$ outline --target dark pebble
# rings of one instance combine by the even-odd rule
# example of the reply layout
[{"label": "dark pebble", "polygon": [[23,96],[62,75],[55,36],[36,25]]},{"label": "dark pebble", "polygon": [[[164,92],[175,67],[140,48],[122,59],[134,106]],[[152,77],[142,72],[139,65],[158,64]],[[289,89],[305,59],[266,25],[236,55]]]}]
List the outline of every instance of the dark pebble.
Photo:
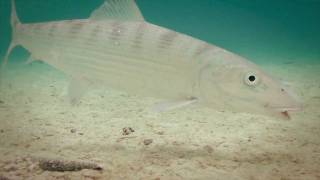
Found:
[{"label": "dark pebble", "polygon": [[122,134],[124,135],[128,135],[136,131],[132,128],[130,127],[126,127],[122,129]]},{"label": "dark pebble", "polygon": [[154,141],[151,139],[146,139],[143,141],[144,145],[149,145]]},{"label": "dark pebble", "polygon": [[0,176],[0,180],[11,180],[5,176],[1,175]]},{"label": "dark pebble", "polygon": [[213,153],[214,149],[210,146],[208,145],[206,145],[202,148],[209,153]]}]

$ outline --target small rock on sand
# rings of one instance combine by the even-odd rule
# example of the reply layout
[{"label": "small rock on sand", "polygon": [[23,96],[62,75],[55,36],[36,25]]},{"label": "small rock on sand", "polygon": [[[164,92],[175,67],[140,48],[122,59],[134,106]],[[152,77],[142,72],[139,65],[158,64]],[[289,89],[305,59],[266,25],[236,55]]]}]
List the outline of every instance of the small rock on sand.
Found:
[{"label": "small rock on sand", "polygon": [[0,176],[0,180],[9,180],[9,178],[5,176],[1,175]]},{"label": "small rock on sand", "polygon": [[207,145],[203,147],[204,150],[209,153],[212,153],[214,150],[211,146]]},{"label": "small rock on sand", "polygon": [[130,127],[126,127],[122,129],[122,135],[128,135],[134,132],[135,132],[133,128]]},{"label": "small rock on sand", "polygon": [[154,141],[151,139],[146,139],[143,141],[144,145],[149,145]]}]

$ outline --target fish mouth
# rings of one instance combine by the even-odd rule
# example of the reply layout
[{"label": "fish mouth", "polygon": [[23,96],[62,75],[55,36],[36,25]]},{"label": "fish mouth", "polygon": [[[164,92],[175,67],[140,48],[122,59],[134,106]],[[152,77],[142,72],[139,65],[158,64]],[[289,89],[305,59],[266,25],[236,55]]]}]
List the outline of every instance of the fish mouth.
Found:
[{"label": "fish mouth", "polygon": [[290,120],[291,118],[290,114],[288,113],[291,112],[297,112],[302,110],[304,108],[301,106],[297,106],[295,107],[272,107],[272,109],[280,113],[281,116],[286,119]]},{"label": "fish mouth", "polygon": [[273,109],[279,112],[297,112],[302,110],[304,108],[302,106],[299,106],[295,107],[270,107]]}]

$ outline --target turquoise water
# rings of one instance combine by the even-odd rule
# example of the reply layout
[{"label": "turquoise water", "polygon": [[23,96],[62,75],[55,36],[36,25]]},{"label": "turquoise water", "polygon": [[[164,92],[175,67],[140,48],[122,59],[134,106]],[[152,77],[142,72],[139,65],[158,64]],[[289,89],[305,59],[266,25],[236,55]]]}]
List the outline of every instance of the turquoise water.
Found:
[{"label": "turquoise water", "polygon": [[[260,63],[269,62],[273,63],[310,62],[320,62],[320,25],[319,21],[320,17],[320,0],[284,0],[280,1],[274,0],[270,1],[260,0],[255,1],[249,0],[203,0],[199,1],[189,0],[136,0],[146,20],[155,24],[167,27],[193,36],[217,45],[246,57],[252,61]],[[16,0],[18,14],[22,22],[26,23],[68,19],[87,18],[91,12],[103,2],[103,0],[52,0],[48,1],[34,0]],[[0,57],[3,57],[10,42],[10,26],[9,22],[10,10],[10,0],[0,0]],[[13,56],[19,54],[23,57],[28,54],[20,48],[17,48]]]},{"label": "turquoise water", "polygon": [[[78,104],[71,105],[69,101],[74,92],[68,90],[71,78],[60,71],[44,63],[34,63],[27,65],[0,67],[0,179],[161,179],[225,179],[229,180],[266,179],[319,179],[320,175],[320,45],[320,0],[136,0],[146,20],[152,23],[182,32],[214,44],[241,55],[257,63],[295,93],[302,102],[304,109],[298,112],[289,112],[292,120],[286,121],[256,113],[252,105],[245,106],[253,113],[234,112],[228,108],[220,110],[209,107],[203,107],[196,104],[160,113],[154,112],[156,105],[169,105],[179,99],[166,100],[150,98],[113,90],[98,81],[92,85],[89,78],[88,89]],[[59,20],[87,18],[91,12],[101,4],[104,0],[16,0],[18,16],[23,23],[43,22]],[[105,168],[101,171],[87,170],[76,172],[50,172],[37,166],[41,160],[57,161],[70,160],[77,162],[95,162]],[[200,80],[195,89],[201,95],[208,90],[202,84],[203,80],[220,84],[217,94],[226,89],[226,93],[221,93],[221,99],[225,98],[228,104],[233,104],[233,98],[226,96],[230,92],[245,92],[242,87],[231,86],[234,76],[232,71],[229,78],[203,79],[207,73],[206,68],[200,68],[198,79],[192,77],[192,81]],[[11,5],[9,0],[0,0],[0,61],[5,54],[11,39],[10,14]],[[10,56],[10,62],[22,62],[28,58],[29,52],[18,46]],[[88,71],[82,71],[91,75],[93,67],[98,67],[96,74],[101,76],[105,67],[106,72],[112,72],[111,68],[105,66],[99,67],[100,63],[97,59],[93,66],[81,60],[83,66],[88,65]],[[266,83],[261,83],[266,91],[254,90],[260,93],[269,92],[268,77]],[[115,62],[115,67],[121,70],[127,70]],[[277,94],[268,96],[274,101]],[[241,98],[252,101],[251,96]],[[285,110],[281,115],[290,116]],[[149,66],[157,71],[156,66]],[[88,84],[80,82],[80,86]],[[177,87],[173,83],[170,88]],[[71,90],[79,87],[74,85]],[[229,91],[228,87],[234,88]]]}]

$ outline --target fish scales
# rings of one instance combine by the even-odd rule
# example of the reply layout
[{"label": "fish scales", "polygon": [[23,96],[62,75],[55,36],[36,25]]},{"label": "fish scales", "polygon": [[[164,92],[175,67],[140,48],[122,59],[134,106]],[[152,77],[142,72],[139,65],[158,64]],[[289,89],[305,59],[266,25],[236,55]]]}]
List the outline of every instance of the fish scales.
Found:
[{"label": "fish scales", "polygon": [[[51,44],[59,44],[59,46],[60,46],[64,45],[65,46],[71,46],[69,47],[68,47],[68,51],[67,53],[73,49],[83,49],[85,52],[91,54],[89,55],[93,55],[97,52],[100,52],[99,54],[101,55],[106,54],[105,51],[108,54],[117,55],[113,49],[111,48],[99,46],[97,46],[97,44],[96,40],[94,40],[90,41],[90,45],[92,45],[92,48],[91,46],[87,46],[82,43],[77,43],[75,46],[73,41],[68,41],[69,44],[66,45],[64,44],[62,40],[64,40],[68,37],[63,36],[59,37],[55,37],[55,40],[59,40],[56,42],[52,42],[52,39],[48,38],[44,35],[40,35],[43,34],[47,34],[45,33],[38,32],[37,34],[39,41],[44,41],[51,42]],[[153,65],[157,63],[156,61],[152,61],[149,59],[145,59],[144,57],[140,56],[141,57],[137,57],[137,59],[133,59],[128,61],[128,65],[133,64],[134,61],[141,61],[140,63],[144,63]],[[169,66],[161,61],[159,62],[158,60],[158,66],[160,66],[164,65]],[[166,68],[170,68],[175,71],[174,67],[172,66],[170,66]],[[122,57],[125,56],[123,53],[119,53]],[[126,56],[129,57],[133,55],[129,54]],[[105,60],[101,62],[104,62],[108,60],[108,59]],[[91,49],[89,50],[86,52],[87,49]],[[140,60],[144,60],[144,62],[143,62]],[[137,62],[136,65],[139,65]],[[103,52],[102,54],[101,52],[102,50]],[[81,36],[84,37],[84,35]],[[46,42],[42,42],[45,43],[47,43]],[[118,60],[121,61],[121,60],[122,59]],[[153,66],[149,67],[152,68],[152,67]]]},{"label": "fish scales", "polygon": [[[105,72],[105,76],[116,75],[121,73],[114,74],[115,69],[120,72],[126,72],[128,75],[127,79],[134,79],[138,78],[146,82],[150,82],[149,78],[154,78],[159,83],[173,83],[172,80],[178,81],[184,83],[179,79],[191,72],[187,69],[182,69],[183,65],[179,61],[186,64],[190,63],[187,58],[179,57],[177,52],[183,52],[183,47],[176,47],[166,48],[164,44],[174,42],[168,37],[164,37],[164,34],[172,34],[178,36],[176,33],[166,29],[159,31],[157,26],[145,24],[144,26],[146,30],[142,36],[144,38],[140,42],[144,44],[144,50],[137,54],[133,49],[133,45],[137,35],[135,29],[141,26],[141,22],[133,23],[116,23],[113,21],[101,23],[99,22],[83,20],[77,20],[77,22],[68,21],[59,23],[54,22],[50,25],[41,23],[32,25],[34,30],[30,32],[19,32],[20,36],[32,36],[32,41],[26,38],[26,42],[21,42],[29,49],[36,49],[31,51],[36,55],[39,48],[39,44],[48,44],[49,51],[55,48],[57,52],[63,51],[59,56],[59,60],[50,60],[49,56],[46,61],[55,66],[59,69],[63,69],[68,74],[74,74],[74,72],[68,73],[68,69],[78,64],[82,67],[78,74],[82,74],[81,71],[87,68],[94,70],[94,68],[102,67]],[[54,30],[55,34],[49,36],[50,27],[54,26],[59,27],[59,30]],[[177,59],[168,58],[163,51],[168,51],[167,54],[176,54]],[[92,31],[97,31],[97,27],[100,27],[99,34],[92,35]],[[181,88],[185,89],[187,85],[181,83]],[[130,29],[130,31],[125,31],[125,29]],[[63,49],[69,49],[65,52]],[[120,44],[115,44],[115,41]],[[79,24],[86,24],[85,26]],[[156,31],[158,34],[154,35]],[[118,38],[111,38],[115,36]],[[179,37],[172,37],[174,39]],[[152,44],[146,42],[153,42]],[[80,30],[75,31],[77,28]],[[124,51],[123,49],[129,49]],[[162,53],[159,53],[161,49]],[[167,77],[165,80],[163,77]]]},{"label": "fish scales", "polygon": [[[110,43],[109,43],[100,39],[102,39],[107,38],[105,37],[109,35],[102,35],[95,39],[91,39],[91,42],[96,44],[98,48],[98,46],[103,46],[106,48],[110,49],[110,51],[116,52],[120,48],[114,44],[111,43],[113,41],[109,41]],[[75,38],[71,37],[67,34],[63,34],[63,32],[62,32],[54,37],[52,38],[61,38],[61,40],[65,39],[66,38],[71,38],[67,41],[71,44],[75,41],[79,41],[80,42],[86,38],[90,39],[90,36],[86,36],[91,32],[87,32],[77,33],[79,37]],[[134,40],[126,38],[122,40],[124,41],[119,42],[119,45],[121,45],[121,48],[125,45],[131,44]],[[176,48],[172,47],[169,50],[169,48],[166,50],[170,51],[175,52],[178,54],[182,52],[184,48],[180,47]],[[150,52],[149,50],[154,47],[155,51],[156,49],[157,51],[158,45],[153,44],[155,45],[153,47],[147,46],[142,49],[148,49],[144,52]],[[39,35],[39,34],[43,34],[47,33],[44,30],[43,32],[39,32],[33,35],[34,34],[27,34],[35,37]],[[152,39],[145,37],[144,37],[146,42],[151,41],[152,41]],[[133,53],[131,49],[128,46],[128,51],[129,53]],[[46,38],[51,40],[50,37],[42,36],[40,37],[42,38]],[[120,51],[119,55],[127,52]],[[148,33],[153,34],[152,30]],[[155,55],[158,55],[156,56],[162,55],[160,53]],[[153,60],[153,59],[149,57],[149,60]],[[67,23],[65,26],[67,26],[66,28],[68,28],[68,27]],[[90,28],[86,28],[86,29],[90,30]],[[156,59],[154,60],[158,61],[160,60]],[[143,54],[141,53],[141,55],[145,55]],[[161,63],[162,61],[158,62]],[[146,35],[144,36],[149,36],[147,35]],[[136,53],[135,53],[133,54],[138,54]]]}]

